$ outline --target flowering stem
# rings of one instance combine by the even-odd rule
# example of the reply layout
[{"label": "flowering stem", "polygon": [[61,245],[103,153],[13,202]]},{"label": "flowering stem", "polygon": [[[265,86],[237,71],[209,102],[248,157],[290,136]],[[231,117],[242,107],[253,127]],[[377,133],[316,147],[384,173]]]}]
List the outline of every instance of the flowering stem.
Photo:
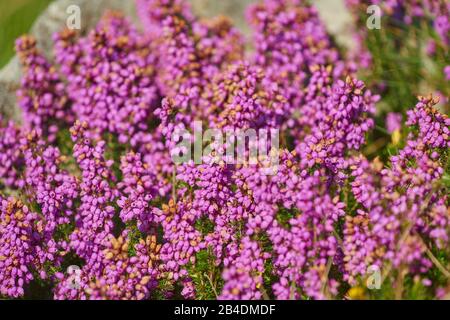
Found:
[{"label": "flowering stem", "polygon": [[326,271],[323,278],[322,288],[321,289],[322,295],[326,296],[325,295],[325,294],[327,286],[329,273],[331,269],[333,259],[331,258],[333,257],[329,257],[327,262]]},{"label": "flowering stem", "polygon": [[425,246],[427,255],[433,263],[438,269],[441,273],[445,275],[445,277],[450,278],[450,271],[448,271],[434,255],[431,250],[430,250],[421,236],[419,235],[420,238]]},{"label": "flowering stem", "polygon": [[402,300],[403,293],[404,289],[404,280],[407,273],[407,269],[406,271],[404,267],[402,267],[399,272],[397,276],[395,294],[395,299],[398,300]]},{"label": "flowering stem", "polygon": [[261,290],[263,297],[264,300],[271,300],[268,294],[267,293],[267,292],[264,287],[265,286],[261,286]]},{"label": "flowering stem", "polygon": [[177,199],[176,194],[176,166],[174,166],[172,180],[172,197],[175,203],[176,203]]},{"label": "flowering stem", "polygon": [[212,279],[211,278],[208,274],[206,274],[206,278],[207,278],[210,284],[216,299],[218,298],[218,294],[215,286],[213,283]]},{"label": "flowering stem", "polygon": [[295,300],[295,293],[296,289],[295,287],[295,283],[293,280],[290,287],[290,295],[289,300]]},{"label": "flowering stem", "polygon": [[333,229],[333,233],[336,238],[338,242],[339,247],[340,247],[343,251],[344,247],[342,239],[338,233],[335,229]]}]

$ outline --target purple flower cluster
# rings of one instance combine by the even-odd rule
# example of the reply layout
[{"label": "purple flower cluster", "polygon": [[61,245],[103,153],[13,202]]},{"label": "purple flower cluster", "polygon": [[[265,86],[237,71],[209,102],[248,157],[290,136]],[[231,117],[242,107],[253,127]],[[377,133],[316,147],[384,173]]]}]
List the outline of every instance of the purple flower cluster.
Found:
[{"label": "purple flower cluster", "polygon": [[[448,244],[449,226],[448,207],[444,206],[449,199],[445,188],[439,187],[439,182],[445,172],[440,160],[439,149],[444,150],[448,148],[449,139],[448,128],[450,123],[448,117],[438,113],[434,106],[438,100],[431,97],[419,97],[419,101],[415,108],[408,115],[408,124],[418,126],[417,135],[410,134],[403,149],[395,156],[391,156],[390,168],[384,168],[380,162],[369,163],[364,157],[355,158],[350,167],[354,179],[351,184],[354,196],[361,207],[357,211],[357,217],[347,217],[344,234],[350,235],[344,239],[344,258],[347,278],[353,281],[355,274],[365,274],[363,265],[369,263],[380,266],[387,260],[396,268],[400,268],[415,274],[425,273],[433,266],[426,253],[425,239],[429,239],[439,248]],[[416,117],[421,114],[421,121]]]},{"label": "purple flower cluster", "polygon": [[6,122],[0,116],[0,178],[1,176],[0,187],[23,188],[24,186],[24,179],[21,173],[21,168],[23,168],[24,162],[24,157],[21,151],[21,140],[22,136],[20,127],[11,121]]},{"label": "purple flower cluster", "polygon": [[87,37],[80,39],[76,39],[77,35],[70,31],[65,31],[60,34],[55,35],[55,53],[56,61],[62,65],[69,84],[67,89],[68,95],[72,101],[72,110],[78,120],[90,123],[92,130],[90,136],[99,137],[107,131],[116,134],[120,143],[130,143],[134,145],[139,144],[138,137],[147,131],[152,117],[152,113],[157,97],[157,91],[153,79],[155,71],[155,57],[149,52],[148,41],[139,35],[133,26],[120,13],[110,13],[105,16],[95,29],[91,31]]},{"label": "purple flower cluster", "polygon": [[264,272],[264,260],[268,258],[271,254],[267,253],[263,254],[260,247],[256,242],[252,241],[247,237],[242,239],[239,252],[237,252],[232,265],[227,265],[223,275],[225,283],[221,296],[218,298],[227,300],[238,298],[248,300],[262,299],[262,294],[261,289],[263,285],[263,280],[262,275]]},{"label": "purple flower cluster", "polygon": [[290,102],[290,106],[293,110],[302,105],[304,92],[299,90],[310,77],[310,66],[331,64],[336,67],[335,72],[337,76],[344,66],[336,48],[332,46],[331,40],[318,16],[316,9],[300,0],[273,0],[254,5],[248,11],[248,19],[255,30],[254,41],[256,52],[253,58],[255,63],[263,68],[267,77],[273,79],[282,87],[284,97]]},{"label": "purple flower cluster", "polygon": [[402,115],[399,113],[391,112],[387,114],[386,121],[386,128],[389,134],[390,133],[391,134],[396,131],[401,129],[402,123]]},{"label": "purple flower cluster", "polygon": [[[447,250],[450,244],[450,220],[444,179],[447,175],[450,119],[435,108],[437,98],[423,96],[407,116],[408,133],[397,152],[383,159],[366,157],[363,150],[375,125],[374,116],[379,99],[355,75],[354,60],[339,54],[314,8],[298,0],[266,0],[248,10],[248,18],[255,31],[253,56],[245,59],[243,38],[226,18],[199,20],[192,14],[186,0],[139,0],[137,5],[144,29],[140,31],[118,12],[105,15],[94,30],[84,37],[68,29],[55,35],[54,65],[40,54],[33,39],[27,35],[16,42],[25,71],[18,97],[24,114],[23,126],[0,120],[0,296],[13,297],[27,296],[30,281],[47,281],[55,299],[146,299],[179,296],[192,300],[210,290],[218,299],[326,299],[343,297],[348,287],[362,285],[372,265],[382,269],[385,281],[398,283],[398,274],[417,277],[434,290],[440,285],[429,277],[436,264],[432,250]],[[268,175],[264,156],[236,164],[215,161],[214,154],[203,154],[201,165],[192,160],[176,165],[170,157],[176,150],[172,137],[180,130],[193,130],[193,121],[200,121],[206,128],[220,130],[279,129],[281,145],[275,152],[278,160]],[[399,114],[388,115],[388,132],[398,131],[402,124]]]},{"label": "purple flower cluster", "polygon": [[312,167],[316,164],[324,164],[337,174],[338,169],[342,169],[346,166],[345,156],[347,151],[352,150],[358,150],[365,142],[365,135],[374,125],[374,120],[369,116],[375,112],[375,104],[379,98],[378,96],[373,96],[369,90],[365,90],[363,82],[347,77],[345,81],[339,80],[329,90],[324,96],[320,96],[320,111],[316,116],[315,123],[310,127],[311,132],[298,144],[296,150],[300,153],[302,166],[307,167]]},{"label": "purple flower cluster", "polygon": [[158,265],[160,245],[156,243],[156,236],[142,238],[139,243],[135,245],[136,254],[130,257],[128,251],[130,244],[125,231],[125,233],[117,238],[111,237],[110,242],[104,252],[105,267],[102,272],[101,276],[89,283],[89,287],[85,290],[91,299],[137,300],[148,299],[157,282],[159,275]]},{"label": "purple flower cluster", "polygon": [[29,36],[23,36],[16,41],[16,50],[23,66],[24,70],[24,74],[21,81],[21,87],[17,92],[18,102],[23,112],[24,125],[28,130],[37,129],[42,130],[44,136],[50,143],[55,141],[59,127],[72,123],[74,118],[70,108],[70,104],[66,92],[65,85],[57,71],[37,49],[35,39]]},{"label": "purple flower cluster", "polygon": [[37,215],[29,210],[22,202],[13,198],[4,199],[0,196],[1,206],[0,204],[1,211],[0,238],[1,242],[0,247],[0,294],[11,297],[18,297],[24,295],[24,285],[34,278],[30,268],[33,261],[33,226],[37,219]]}]

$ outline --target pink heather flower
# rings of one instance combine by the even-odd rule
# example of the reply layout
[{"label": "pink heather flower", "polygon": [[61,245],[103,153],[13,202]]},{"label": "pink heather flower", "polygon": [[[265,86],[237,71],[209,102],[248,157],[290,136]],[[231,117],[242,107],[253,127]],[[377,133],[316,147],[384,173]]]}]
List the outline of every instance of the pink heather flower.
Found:
[{"label": "pink heather flower", "polygon": [[72,110],[70,108],[70,102],[65,90],[65,85],[56,70],[36,48],[36,40],[29,36],[23,36],[16,41],[16,50],[24,69],[24,75],[21,81],[21,87],[17,92],[18,102],[23,111],[25,126],[28,130],[33,129],[41,129],[45,138],[54,143],[59,127],[69,123],[73,120]]},{"label": "pink heather flower", "polygon": [[392,133],[397,130],[401,129],[402,123],[402,115],[398,113],[392,112],[391,112],[387,114],[386,119],[386,127],[388,132],[391,133]]},{"label": "pink heather flower", "polygon": [[1,216],[0,233],[1,237],[0,254],[0,293],[7,296],[14,297],[24,296],[24,285],[33,279],[33,277],[29,269],[29,265],[32,259],[32,250],[30,244],[31,240],[31,226],[35,218],[34,214],[29,212],[28,208],[23,206],[23,204],[14,199],[5,199],[0,197],[1,207]]},{"label": "pink heather flower", "polygon": [[446,80],[450,81],[450,65],[449,65],[444,68],[444,72]]},{"label": "pink heather flower", "polygon": [[21,151],[21,142],[23,137],[23,133],[20,127],[19,127],[11,121],[5,122],[0,116],[0,191],[3,186],[10,188],[23,188],[24,184],[24,180],[20,173],[24,164],[24,159],[23,154]]}]

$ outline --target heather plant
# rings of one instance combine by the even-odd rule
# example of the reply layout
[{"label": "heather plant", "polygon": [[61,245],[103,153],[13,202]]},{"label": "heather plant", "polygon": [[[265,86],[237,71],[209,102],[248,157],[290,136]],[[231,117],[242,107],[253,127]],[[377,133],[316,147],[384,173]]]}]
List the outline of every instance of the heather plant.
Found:
[{"label": "heather plant", "polygon": [[[450,296],[450,212],[448,207],[450,127],[448,115],[448,83],[443,80],[448,44],[446,37],[448,14],[439,0],[409,3],[387,1],[383,8],[388,14],[379,30],[359,30],[358,55],[336,46],[313,5],[301,0],[266,0],[249,8],[247,16],[253,31],[253,40],[246,40],[227,18],[197,19],[185,0],[138,0],[137,7],[142,29],[118,12],[108,12],[87,35],[71,29],[55,33],[53,59],[45,58],[30,35],[17,39],[16,48],[23,67],[23,77],[17,94],[23,117],[21,124],[0,118],[0,296],[6,298],[117,299],[442,299]],[[386,83],[385,58],[376,54],[370,39],[376,37],[395,42],[389,32],[397,20],[408,25],[401,32],[416,32],[415,24],[430,24],[429,13],[437,15],[433,40],[438,47],[431,57],[441,72],[427,75],[429,85],[441,95],[419,94],[419,76]],[[279,142],[266,153],[251,157],[252,139],[243,141],[244,148],[235,150],[243,162],[224,161],[217,157],[231,141],[223,146],[197,133],[198,124],[206,131],[279,130]],[[178,147],[183,140],[201,152],[200,159],[175,162],[172,155],[199,152]],[[361,1],[347,1],[358,18],[366,13]],[[378,71],[371,75],[363,71],[369,64]],[[394,100],[396,85],[406,88]],[[255,49],[246,55],[247,41]],[[403,72],[415,72],[407,64]]]}]

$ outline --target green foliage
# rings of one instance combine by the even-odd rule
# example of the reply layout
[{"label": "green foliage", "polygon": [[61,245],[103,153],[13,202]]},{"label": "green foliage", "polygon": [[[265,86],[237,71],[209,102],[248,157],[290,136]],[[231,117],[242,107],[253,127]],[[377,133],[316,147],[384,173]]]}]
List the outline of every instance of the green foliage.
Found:
[{"label": "green foliage", "polygon": [[214,223],[206,217],[203,217],[195,222],[195,229],[201,232],[202,235],[205,236],[213,232],[214,230]]},{"label": "green foliage", "polygon": [[70,234],[74,231],[75,227],[75,224],[73,223],[70,223],[66,224],[58,225],[55,232],[55,236],[54,237],[55,241],[62,241],[60,240],[68,241],[69,239]]},{"label": "green foliage", "polygon": [[188,272],[194,283],[196,290],[196,299],[207,300],[217,299],[217,297],[220,293],[223,286],[223,281],[221,277],[221,268],[216,265],[214,256],[212,253],[210,248],[201,250],[196,254],[196,261],[195,265],[190,264],[188,267]]},{"label": "green foliage", "polygon": [[0,0],[0,68],[4,66],[14,54],[14,43],[16,38],[23,34],[28,32],[37,16],[47,7],[51,0]]},{"label": "green foliage", "polygon": [[145,239],[145,235],[141,232],[137,226],[136,220],[135,222],[134,220],[127,223],[125,228],[129,231],[128,236],[129,241],[128,252],[129,256],[131,257],[136,255],[136,250],[135,245],[137,245],[141,239]]},{"label": "green foliage", "polygon": [[277,222],[284,228],[286,229],[290,229],[290,220],[296,216],[300,213],[296,208],[292,209],[288,209],[283,207],[280,207],[277,213],[276,218]]},{"label": "green foliage", "polygon": [[[416,96],[420,94],[424,95],[430,92],[421,92],[425,90],[432,92],[436,90],[448,95],[449,88],[444,77],[443,69],[449,60],[448,52],[439,45],[440,41],[432,26],[432,21],[415,21],[410,25],[406,25],[397,21],[390,17],[383,17],[382,28],[378,30],[368,30],[365,44],[373,58],[373,67],[369,70],[364,70],[360,72],[363,79],[370,87],[374,87],[382,93],[381,104],[385,111],[394,111],[404,113],[416,103]],[[426,55],[425,48],[430,39],[436,40],[437,46],[435,56],[431,58]],[[365,23],[366,17],[363,15],[361,23]]]},{"label": "green foliage", "polygon": [[[414,20],[409,26],[387,15],[383,15],[381,29],[368,30],[364,43],[372,58],[372,66],[367,69],[359,68],[359,76],[373,92],[381,95],[381,99],[377,106],[377,113],[375,118],[376,128],[370,133],[368,142],[364,152],[369,159],[379,157],[382,162],[386,163],[390,155],[396,154],[398,149],[402,148],[409,129],[404,127],[401,133],[401,139],[399,144],[393,144],[389,133],[385,129],[385,117],[388,112],[398,112],[404,115],[402,120],[406,121],[406,111],[412,108],[417,102],[416,96],[439,92],[448,97],[450,93],[450,88],[444,74],[443,68],[449,64],[450,59],[449,52],[445,48],[435,31],[430,20]],[[430,57],[425,50],[430,40],[436,41],[436,49],[434,55]],[[358,21],[359,28],[366,28],[367,15],[362,11]],[[449,105],[442,102],[439,108],[446,114],[449,110]]]},{"label": "green foliage", "polygon": [[107,143],[107,146],[105,150],[105,159],[112,160],[114,161],[111,169],[118,181],[122,180],[122,172],[120,168],[121,161],[121,157],[127,152],[127,145],[119,143],[117,136],[113,134],[108,134],[104,138]]},{"label": "green foliage", "polygon": [[57,134],[56,139],[56,143],[59,149],[62,156],[63,156],[63,160],[61,163],[61,169],[64,169],[78,177],[81,177],[81,173],[77,164],[76,160],[73,156],[73,150],[74,144],[71,138],[70,134],[70,130],[67,128],[59,128]]}]

